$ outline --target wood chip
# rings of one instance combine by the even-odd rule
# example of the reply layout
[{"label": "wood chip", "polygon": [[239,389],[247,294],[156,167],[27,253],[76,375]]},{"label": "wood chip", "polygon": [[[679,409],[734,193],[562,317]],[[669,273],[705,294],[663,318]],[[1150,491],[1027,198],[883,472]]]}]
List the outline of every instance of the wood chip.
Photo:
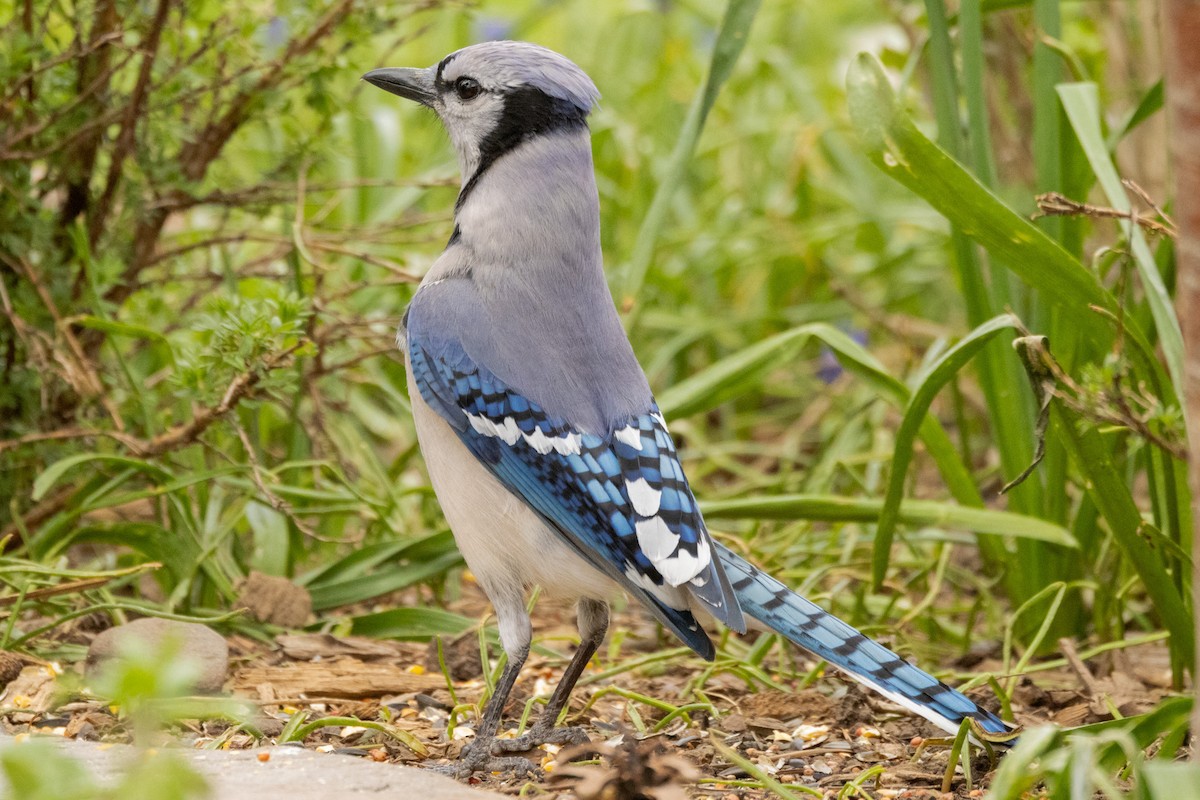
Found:
[{"label": "wood chip", "polygon": [[316,696],[346,698],[378,697],[393,694],[428,691],[444,686],[444,679],[439,675],[414,675],[395,665],[365,662],[352,658],[340,658],[332,661],[295,663],[281,666],[249,666],[241,669],[234,675],[233,686],[235,693],[256,697],[261,696],[261,684],[270,684],[278,697]]}]

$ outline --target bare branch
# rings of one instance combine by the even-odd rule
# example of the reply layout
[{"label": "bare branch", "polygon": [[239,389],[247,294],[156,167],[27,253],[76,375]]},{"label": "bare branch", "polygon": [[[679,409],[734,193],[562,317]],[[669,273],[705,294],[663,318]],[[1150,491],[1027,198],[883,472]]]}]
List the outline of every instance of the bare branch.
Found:
[{"label": "bare branch", "polygon": [[1162,223],[1137,211],[1125,211],[1109,207],[1093,205],[1071,199],[1057,192],[1049,192],[1035,197],[1039,211],[1033,215],[1033,219],[1050,216],[1085,216],[1095,218],[1122,219],[1131,221],[1145,229],[1150,234],[1164,235],[1175,239],[1176,233],[1173,224],[1154,205],[1150,204],[1152,209],[1156,211],[1158,216],[1163,217],[1166,221]]}]

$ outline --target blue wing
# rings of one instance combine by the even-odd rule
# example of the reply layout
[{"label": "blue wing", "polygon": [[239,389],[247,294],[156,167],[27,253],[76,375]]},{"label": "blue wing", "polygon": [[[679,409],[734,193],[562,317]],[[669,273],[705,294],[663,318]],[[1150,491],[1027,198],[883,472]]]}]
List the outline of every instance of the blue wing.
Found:
[{"label": "blue wing", "polygon": [[687,607],[687,594],[698,597],[723,623],[744,632],[744,620],[719,561],[712,557],[712,544],[677,457],[675,448],[656,405],[600,434],[578,430],[567,420],[550,415],[527,397],[507,386],[487,368],[473,361],[458,341],[426,336],[410,325],[407,344],[414,381],[423,399],[453,426],[462,442],[505,486],[523,499],[588,561],[617,581],[700,655],[712,659],[714,652],[710,641]]}]

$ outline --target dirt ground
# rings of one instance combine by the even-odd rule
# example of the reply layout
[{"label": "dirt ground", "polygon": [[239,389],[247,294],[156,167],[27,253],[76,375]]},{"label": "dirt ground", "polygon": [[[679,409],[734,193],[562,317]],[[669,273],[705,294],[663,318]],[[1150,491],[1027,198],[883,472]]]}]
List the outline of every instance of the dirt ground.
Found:
[{"label": "dirt ground", "polygon": [[[987,784],[988,761],[982,754],[975,760],[970,787],[959,772],[949,793],[942,793],[949,748],[924,739],[941,735],[934,727],[832,673],[802,685],[808,660],[797,650],[787,655],[795,664],[773,664],[774,652],[762,666],[786,691],[757,687],[734,670],[714,670],[697,683],[705,663],[684,656],[655,660],[656,653],[678,647],[640,613],[615,614],[612,632],[623,636],[619,661],[603,658],[587,672],[573,696],[570,723],[584,725],[595,745],[587,752],[564,752],[552,746],[528,755],[543,769],[536,775],[485,774],[470,779],[471,785],[508,795],[533,793],[592,800],[719,798],[726,800],[774,796],[756,783],[763,773],[776,781],[835,796],[850,783],[867,790],[857,796],[914,800],[979,797]],[[171,734],[182,747],[245,751],[279,739],[297,712],[309,721],[335,717],[388,723],[390,733],[343,721],[310,731],[299,744],[303,748],[416,767],[446,765],[471,738],[473,720],[468,712],[450,731],[451,709],[479,701],[484,689],[476,634],[443,644],[454,695],[437,665],[436,649],[426,645],[307,633],[279,635],[271,644],[237,634],[227,639],[232,658],[225,691],[258,707],[254,725],[263,738],[222,721],[184,721]],[[1168,673],[1164,648],[1147,646],[1023,678],[1013,697],[1018,722],[1026,726],[1050,721],[1067,727],[1145,710],[1164,695]],[[9,734],[37,733],[104,742],[128,742],[130,725],[104,703],[78,696],[65,703],[54,699],[54,669],[28,665],[0,699],[0,727]],[[505,721],[511,735],[531,696],[550,694],[572,649],[573,620],[539,610],[537,632],[543,651],[532,654],[513,693]],[[961,671],[1000,671],[993,654],[975,654],[966,662],[944,666]],[[468,614],[486,614],[486,601],[470,590],[454,610]],[[640,662],[648,665],[606,676],[603,669]],[[975,697],[995,710],[990,689]],[[694,706],[705,701],[717,710],[716,716]],[[584,759],[568,766],[564,756]]]}]

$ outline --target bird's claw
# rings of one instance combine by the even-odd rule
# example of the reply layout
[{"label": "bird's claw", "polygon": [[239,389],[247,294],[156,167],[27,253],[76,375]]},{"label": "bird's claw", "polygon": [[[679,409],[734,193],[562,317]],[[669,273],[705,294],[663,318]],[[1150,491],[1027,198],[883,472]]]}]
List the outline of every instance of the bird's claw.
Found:
[{"label": "bird's claw", "polygon": [[530,774],[539,775],[540,771],[534,763],[523,757],[495,755],[497,739],[477,740],[466,746],[457,761],[443,767],[432,767],[433,770],[463,780],[478,772],[502,772],[520,775]]},{"label": "bird's claw", "polygon": [[498,755],[503,753],[526,752],[544,744],[567,745],[573,745],[585,743],[590,740],[583,728],[576,726],[553,727],[546,725],[535,724],[526,734],[512,739],[495,739],[491,746],[491,752]]}]

